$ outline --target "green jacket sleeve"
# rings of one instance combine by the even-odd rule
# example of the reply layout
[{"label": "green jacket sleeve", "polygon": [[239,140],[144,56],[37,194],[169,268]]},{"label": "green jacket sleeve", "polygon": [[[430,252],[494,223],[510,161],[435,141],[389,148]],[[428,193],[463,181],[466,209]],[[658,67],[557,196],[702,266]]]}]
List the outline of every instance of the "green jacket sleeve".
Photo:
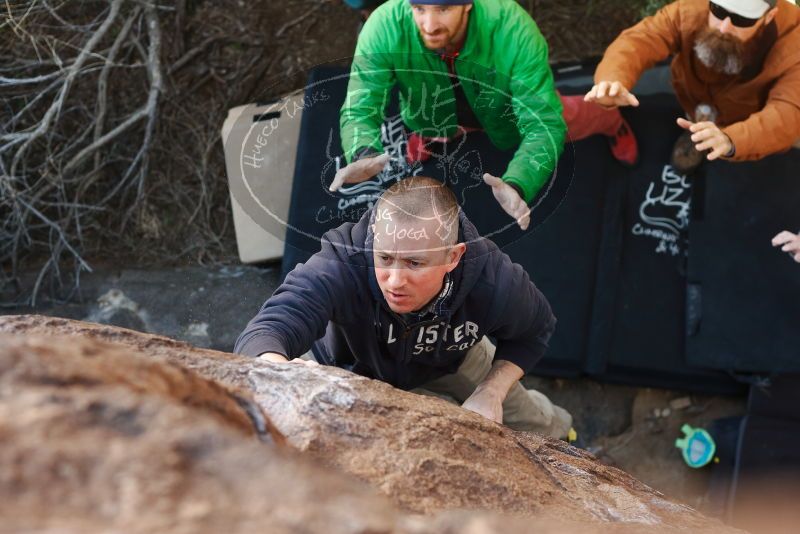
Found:
[{"label": "green jacket sleeve", "polygon": [[529,17],[523,17],[517,29],[515,46],[517,51],[510,82],[513,113],[521,136],[521,143],[502,179],[522,190],[525,202],[530,202],[547,182],[554,170],[562,152],[566,131],[560,99],[555,90],[554,82],[548,59],[548,47],[535,22]]},{"label": "green jacket sleeve", "polygon": [[388,40],[390,33],[386,29],[387,20],[381,16],[384,11],[377,10],[366,22],[359,36],[354,59],[352,64],[345,101],[340,111],[340,130],[342,146],[347,163],[351,162],[356,151],[368,146],[382,153],[381,128],[392,89],[396,81],[391,54],[392,47]]}]

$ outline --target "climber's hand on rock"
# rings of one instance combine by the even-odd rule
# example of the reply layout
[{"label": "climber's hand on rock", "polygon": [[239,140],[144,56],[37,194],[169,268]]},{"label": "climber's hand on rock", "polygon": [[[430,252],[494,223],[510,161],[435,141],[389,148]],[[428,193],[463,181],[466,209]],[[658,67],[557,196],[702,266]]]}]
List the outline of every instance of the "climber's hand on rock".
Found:
[{"label": "climber's hand on rock", "polygon": [[309,366],[319,366],[318,362],[314,360],[305,360],[301,358],[295,358],[290,360],[281,354],[268,352],[260,355],[257,357],[261,360],[276,363],[288,363],[301,364]]},{"label": "climber's hand on rock", "polygon": [[267,361],[275,363],[287,363],[289,360],[284,356],[280,354],[276,353],[267,352],[259,355],[258,359],[263,361]]},{"label": "climber's hand on rock", "polygon": [[321,365],[315,360],[307,360],[300,358],[291,359],[289,363],[305,365],[306,366],[313,367]]},{"label": "climber's hand on rock", "polygon": [[338,170],[329,188],[331,192],[337,191],[341,187],[346,184],[359,183],[370,179],[381,172],[390,159],[389,154],[383,154],[373,157],[365,157],[354,162]]},{"label": "climber's hand on rock", "polygon": [[502,424],[503,409],[502,404],[504,399],[490,388],[483,388],[479,386],[467,400],[461,406],[466,409],[481,415],[491,420]]}]

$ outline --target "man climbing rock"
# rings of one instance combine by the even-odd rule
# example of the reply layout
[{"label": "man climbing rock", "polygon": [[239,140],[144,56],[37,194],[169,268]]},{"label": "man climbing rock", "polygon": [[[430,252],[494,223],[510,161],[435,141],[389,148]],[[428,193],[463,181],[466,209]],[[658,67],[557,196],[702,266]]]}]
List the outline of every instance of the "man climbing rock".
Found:
[{"label": "man climbing rock", "polygon": [[474,131],[483,130],[496,148],[517,151],[501,178],[485,173],[483,179],[504,211],[516,220],[523,231],[530,224],[529,204],[551,177],[563,148],[567,123],[573,141],[600,132],[609,137],[615,157],[631,166],[637,159],[636,141],[619,112],[584,103],[582,97],[558,97],[548,59],[548,46],[531,16],[514,0],[390,0],[371,12],[360,34],[350,76],[347,96],[340,113],[341,140],[348,165],[337,173],[330,188],[333,192],[343,185],[365,181],[381,171],[386,161],[379,156],[383,150],[380,133],[392,88],[399,88],[401,117],[409,132],[406,158],[411,164],[428,160],[436,145],[446,143]]},{"label": "man climbing rock", "polygon": [[555,437],[566,437],[571,426],[572,416],[536,391],[526,391],[519,381],[544,354],[556,322],[549,305],[520,265],[515,264],[489,240],[482,238],[457,205],[455,194],[439,182],[428,177],[412,177],[393,184],[358,223],[347,223],[325,234],[320,251],[304,264],[296,266],[238,338],[234,352],[278,362],[295,362],[336,366],[401,388],[457,401],[466,408],[515,429],[533,431]]},{"label": "man climbing rock", "polygon": [[631,90],[644,71],[673,55],[671,67],[673,87],[687,118],[677,118],[677,124],[687,131],[676,145],[673,159],[679,171],[690,172],[704,160],[723,158],[735,161],[754,160],[789,149],[800,137],[800,9],[787,0],[677,0],[624,32],[610,45],[595,73],[595,85],[584,98],[610,108],[639,104]]}]

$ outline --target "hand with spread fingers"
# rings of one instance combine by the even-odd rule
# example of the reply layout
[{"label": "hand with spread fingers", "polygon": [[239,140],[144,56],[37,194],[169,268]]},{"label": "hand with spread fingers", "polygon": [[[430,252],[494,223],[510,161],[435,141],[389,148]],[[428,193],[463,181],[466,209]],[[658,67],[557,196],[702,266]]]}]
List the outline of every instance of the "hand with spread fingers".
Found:
[{"label": "hand with spread fingers", "polygon": [[390,158],[389,154],[382,154],[374,157],[366,157],[358,160],[338,170],[329,188],[331,192],[337,191],[341,187],[346,184],[351,184],[363,182],[372,178],[384,169]]},{"label": "hand with spread fingers", "polygon": [[639,100],[625,87],[618,81],[601,81],[592,87],[592,88],[584,97],[584,102],[592,102],[607,109],[613,109],[622,106],[628,106],[639,107]]},{"label": "hand with spread fingers", "polygon": [[486,172],[483,176],[484,182],[491,187],[494,197],[506,213],[516,220],[522,230],[526,230],[530,222],[530,210],[528,206],[515,189],[501,179]]},{"label": "hand with spread fingers", "polygon": [[731,140],[715,123],[707,121],[699,122],[693,122],[679,117],[676,124],[692,133],[691,139],[695,144],[695,149],[699,152],[708,152],[706,158],[710,161],[723,157],[730,157],[734,151],[734,146]]},{"label": "hand with spread fingers", "polygon": [[784,231],[776,235],[772,240],[772,245],[775,247],[781,247],[781,250],[788,253],[796,262],[800,263],[800,234],[795,234],[788,231]]}]

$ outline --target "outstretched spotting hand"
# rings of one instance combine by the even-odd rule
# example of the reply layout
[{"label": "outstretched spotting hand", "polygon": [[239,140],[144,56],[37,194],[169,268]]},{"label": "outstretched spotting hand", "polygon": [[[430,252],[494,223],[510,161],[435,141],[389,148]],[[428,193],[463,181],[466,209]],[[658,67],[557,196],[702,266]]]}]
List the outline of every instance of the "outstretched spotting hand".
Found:
[{"label": "outstretched spotting hand", "polygon": [[784,231],[776,235],[772,240],[772,245],[775,247],[781,247],[781,250],[788,253],[796,262],[800,263],[800,234],[794,234],[788,231]]},{"label": "outstretched spotting hand", "polygon": [[377,156],[360,159],[338,170],[329,188],[331,192],[336,191],[345,184],[359,183],[371,179],[383,169],[390,159],[390,155],[385,153]]},{"label": "outstretched spotting hand", "polygon": [[639,107],[639,102],[635,95],[631,93],[618,81],[601,81],[592,87],[592,88],[584,97],[584,102],[591,102],[607,109],[611,109],[623,106],[628,106]]},{"label": "outstretched spotting hand", "polygon": [[484,182],[491,187],[494,197],[506,213],[515,219],[521,229],[526,231],[530,222],[530,210],[528,206],[513,187],[503,181],[503,180],[488,173],[484,173],[483,178]]},{"label": "outstretched spotting hand", "polygon": [[692,132],[691,140],[695,143],[695,149],[699,152],[710,151],[706,157],[710,161],[728,155],[733,149],[733,145],[729,137],[719,129],[715,123],[709,121],[697,122],[692,122],[683,118],[678,118],[677,123],[680,127]]}]

